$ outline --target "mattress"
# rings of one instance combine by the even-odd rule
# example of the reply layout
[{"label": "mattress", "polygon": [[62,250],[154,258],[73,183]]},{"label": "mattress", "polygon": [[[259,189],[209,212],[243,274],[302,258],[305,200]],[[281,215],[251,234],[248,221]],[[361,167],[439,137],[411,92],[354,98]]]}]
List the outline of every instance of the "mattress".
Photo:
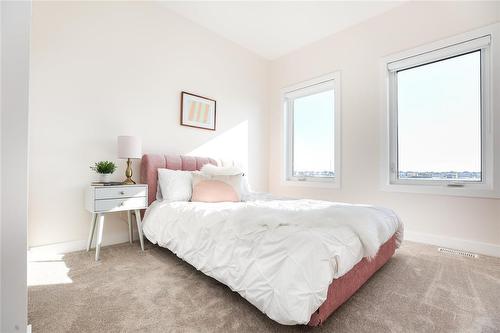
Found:
[{"label": "mattress", "polygon": [[391,210],[372,206],[352,205],[311,200],[256,200],[248,202],[234,203],[154,202],[146,212],[143,225],[144,234],[151,242],[167,248],[199,270],[225,284],[238,293],[272,319],[280,323],[289,325],[310,323],[315,313],[326,301],[333,280],[339,279],[368,257],[376,260],[379,247],[394,237],[395,247],[402,241],[402,223]]}]

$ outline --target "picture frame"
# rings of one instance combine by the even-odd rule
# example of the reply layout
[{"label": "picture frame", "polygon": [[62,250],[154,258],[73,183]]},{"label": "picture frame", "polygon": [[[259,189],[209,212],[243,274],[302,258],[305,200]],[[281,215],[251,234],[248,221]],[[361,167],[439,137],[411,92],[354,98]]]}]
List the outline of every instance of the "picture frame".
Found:
[{"label": "picture frame", "polygon": [[188,92],[182,91],[181,94],[181,104],[180,125],[185,126],[215,131],[216,129],[216,100]]}]

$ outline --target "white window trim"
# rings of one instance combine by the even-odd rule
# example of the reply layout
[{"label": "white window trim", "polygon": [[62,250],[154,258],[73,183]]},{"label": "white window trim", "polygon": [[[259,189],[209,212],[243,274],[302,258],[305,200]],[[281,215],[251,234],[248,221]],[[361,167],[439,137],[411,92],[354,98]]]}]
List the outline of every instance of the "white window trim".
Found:
[{"label": "white window trim", "polygon": [[[341,81],[341,77],[340,72],[334,72],[329,74],[289,86],[283,89],[281,94],[284,136],[282,141],[283,145],[283,153],[282,185],[290,186],[311,187],[322,187],[339,189],[341,184],[341,93],[340,89]],[[321,84],[328,86],[333,87],[334,91],[334,150],[335,148],[334,159],[335,177],[328,178],[314,177],[308,177],[303,180],[299,180],[298,177],[290,177],[292,164],[292,146],[288,144],[293,140],[292,122],[289,108],[287,106],[287,96],[293,95],[293,92],[300,90],[295,97],[308,94],[308,91],[303,89],[310,87],[316,91],[317,87],[313,87]]]},{"label": "white window trim", "polygon": [[[500,23],[489,26],[393,55],[384,58],[381,63],[382,91],[382,107],[386,111],[383,121],[382,155],[383,161],[381,170],[382,190],[389,191],[471,197],[479,197],[496,198],[500,197],[500,154],[493,154],[500,151],[500,141],[498,137],[494,139],[494,129],[500,129],[500,100],[492,93],[500,87],[498,72],[500,68]],[[394,106],[395,100],[394,96],[390,96],[389,92],[395,89],[389,89],[390,84],[394,84],[395,80],[390,80],[395,73],[391,70],[403,68],[410,66],[408,61],[415,60],[425,63],[430,61],[447,58],[458,51],[465,52],[483,47],[488,42],[491,37],[489,45],[482,54],[482,81],[484,85],[482,91],[482,169],[482,183],[473,183],[465,181],[460,182],[405,180],[398,179],[397,174],[397,120],[396,110]]]}]

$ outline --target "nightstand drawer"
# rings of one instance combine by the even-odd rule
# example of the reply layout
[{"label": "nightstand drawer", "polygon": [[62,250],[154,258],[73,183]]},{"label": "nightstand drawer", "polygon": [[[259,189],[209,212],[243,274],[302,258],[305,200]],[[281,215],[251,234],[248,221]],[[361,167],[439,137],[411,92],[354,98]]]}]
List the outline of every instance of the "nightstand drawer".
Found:
[{"label": "nightstand drawer", "polygon": [[100,199],[115,199],[119,198],[142,197],[147,197],[147,186],[120,186],[118,187],[99,187],[95,189],[95,199],[99,200]]},{"label": "nightstand drawer", "polygon": [[147,207],[147,197],[130,197],[132,198],[114,199],[107,199],[95,200],[95,212],[110,211],[108,212],[116,211],[138,209],[143,209]]}]

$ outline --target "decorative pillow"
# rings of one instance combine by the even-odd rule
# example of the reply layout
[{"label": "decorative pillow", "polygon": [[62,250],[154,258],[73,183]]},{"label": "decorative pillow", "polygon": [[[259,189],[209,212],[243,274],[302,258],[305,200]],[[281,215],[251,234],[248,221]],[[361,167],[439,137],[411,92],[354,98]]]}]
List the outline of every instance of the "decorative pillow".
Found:
[{"label": "decorative pillow", "polygon": [[204,174],[209,175],[242,175],[243,171],[239,168],[231,166],[227,167],[221,166],[217,166],[210,164],[205,164],[201,169],[200,171]]},{"label": "decorative pillow", "polygon": [[216,166],[211,164],[207,164],[202,167],[200,171],[204,174],[213,176],[214,175],[242,175],[241,183],[240,196],[241,201],[246,201],[251,192],[248,181],[248,178],[240,168],[233,166]]},{"label": "decorative pillow", "polygon": [[191,197],[192,191],[192,173],[189,171],[184,171],[158,168],[158,179],[159,189],[161,193],[157,194],[157,200],[159,195],[162,199],[159,200],[174,201],[189,201]]},{"label": "decorative pillow", "polygon": [[191,201],[196,202],[237,202],[241,201],[241,182],[242,178],[241,174],[237,175],[208,175],[201,173],[192,173],[192,196]]}]

